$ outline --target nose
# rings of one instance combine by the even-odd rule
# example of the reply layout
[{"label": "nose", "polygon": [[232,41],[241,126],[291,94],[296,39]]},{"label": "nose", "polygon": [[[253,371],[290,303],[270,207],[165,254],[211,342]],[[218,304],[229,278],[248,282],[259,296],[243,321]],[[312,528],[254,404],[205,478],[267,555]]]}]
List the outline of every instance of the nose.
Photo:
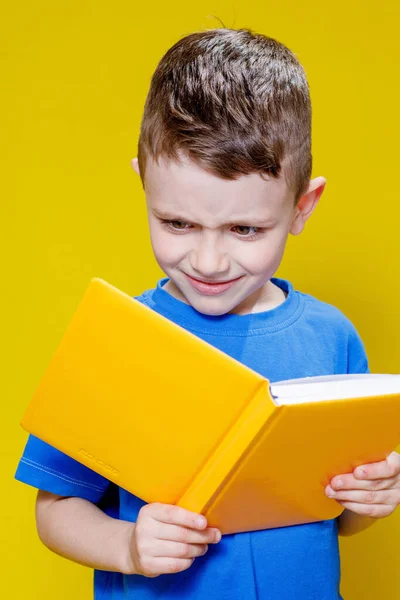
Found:
[{"label": "nose", "polygon": [[190,255],[190,265],[196,273],[198,275],[205,278],[210,278],[221,275],[229,271],[229,259],[227,255],[223,250],[219,241],[206,236],[201,236],[196,247],[192,251]]}]

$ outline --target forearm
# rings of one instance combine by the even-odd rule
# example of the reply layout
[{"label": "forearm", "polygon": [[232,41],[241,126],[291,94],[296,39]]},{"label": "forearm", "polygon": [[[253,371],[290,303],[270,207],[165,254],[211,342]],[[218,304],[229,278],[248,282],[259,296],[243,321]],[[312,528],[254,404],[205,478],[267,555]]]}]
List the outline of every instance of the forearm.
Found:
[{"label": "forearm", "polygon": [[344,536],[349,536],[357,533],[369,527],[376,522],[376,519],[358,514],[345,509],[342,514],[338,518],[338,531],[339,535]]},{"label": "forearm", "polygon": [[135,524],[125,521],[121,521],[108,516],[95,505],[86,500],[74,497],[62,498],[43,492],[39,492],[36,510],[37,525],[39,537],[46,546],[54,552],[75,562],[95,569],[128,573],[132,573],[129,550],[134,530]]}]

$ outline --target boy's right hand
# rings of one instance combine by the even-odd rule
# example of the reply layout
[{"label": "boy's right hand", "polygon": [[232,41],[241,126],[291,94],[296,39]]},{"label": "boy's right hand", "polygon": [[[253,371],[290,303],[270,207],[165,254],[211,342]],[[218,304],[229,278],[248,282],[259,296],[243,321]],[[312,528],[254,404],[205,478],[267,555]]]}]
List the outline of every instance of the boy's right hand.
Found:
[{"label": "boy's right hand", "polygon": [[130,561],[132,568],[129,572],[143,575],[147,577],[156,577],[162,574],[176,573],[187,569],[192,565],[194,558],[206,554],[209,543],[218,543],[222,536],[218,529],[207,527],[206,517],[176,506],[157,503],[146,504],[140,511],[132,534],[130,545]]}]

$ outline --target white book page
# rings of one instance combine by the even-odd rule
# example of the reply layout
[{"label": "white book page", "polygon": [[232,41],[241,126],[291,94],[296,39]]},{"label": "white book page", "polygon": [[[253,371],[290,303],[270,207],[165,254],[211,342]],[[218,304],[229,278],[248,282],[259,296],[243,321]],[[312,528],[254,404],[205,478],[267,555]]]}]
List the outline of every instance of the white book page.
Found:
[{"label": "white book page", "polygon": [[282,405],[330,400],[393,394],[400,394],[400,374],[348,374],[346,375],[337,375],[310,377],[282,381],[270,384],[270,388],[275,404]]}]

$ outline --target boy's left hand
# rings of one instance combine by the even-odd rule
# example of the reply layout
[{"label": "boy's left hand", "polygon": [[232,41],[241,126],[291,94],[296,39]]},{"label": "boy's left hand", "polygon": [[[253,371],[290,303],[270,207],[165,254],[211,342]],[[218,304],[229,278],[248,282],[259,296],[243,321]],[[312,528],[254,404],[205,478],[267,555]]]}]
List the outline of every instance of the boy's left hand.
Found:
[{"label": "boy's left hand", "polygon": [[361,515],[376,518],[386,517],[392,513],[400,503],[400,454],[392,452],[386,460],[357,467],[352,473],[334,476],[325,490],[326,495],[338,501],[344,508]]}]

